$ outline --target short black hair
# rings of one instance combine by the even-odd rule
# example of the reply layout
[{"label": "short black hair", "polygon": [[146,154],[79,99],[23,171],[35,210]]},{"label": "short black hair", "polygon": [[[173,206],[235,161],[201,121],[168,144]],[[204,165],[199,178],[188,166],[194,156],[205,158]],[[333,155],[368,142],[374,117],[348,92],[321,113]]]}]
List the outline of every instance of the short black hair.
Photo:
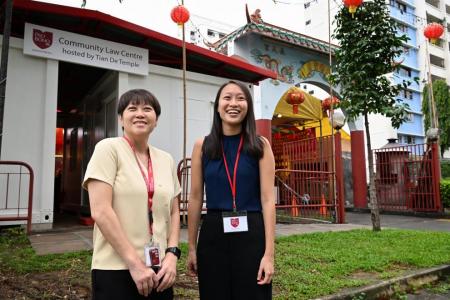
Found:
[{"label": "short black hair", "polygon": [[122,116],[125,109],[130,103],[134,105],[143,104],[150,105],[154,109],[157,119],[161,113],[161,107],[158,100],[152,93],[147,90],[143,89],[133,89],[126,92],[120,97],[117,110],[118,115]]}]

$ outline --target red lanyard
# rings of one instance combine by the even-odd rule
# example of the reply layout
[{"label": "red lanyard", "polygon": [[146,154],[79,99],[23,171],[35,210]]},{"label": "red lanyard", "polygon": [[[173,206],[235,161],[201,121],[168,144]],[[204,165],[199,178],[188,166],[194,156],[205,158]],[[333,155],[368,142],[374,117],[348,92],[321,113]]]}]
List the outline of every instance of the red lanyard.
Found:
[{"label": "red lanyard", "polygon": [[237,154],[234,166],[233,175],[233,179],[231,179],[231,178],[226,158],[222,141],[222,149],[223,159],[227,176],[230,186],[232,194],[233,201],[232,206],[233,204],[233,211],[236,211],[236,183],[238,164],[243,144],[243,135],[241,135],[240,140],[239,146],[238,147]]},{"label": "red lanyard", "polygon": [[129,139],[125,136],[122,137],[128,142],[128,143],[132,149],[138,166],[141,172],[143,178],[145,182],[147,188],[148,204],[150,228],[150,234],[152,234],[152,225],[153,221],[152,212],[152,200],[154,193],[154,180],[152,167],[152,163],[150,154],[149,153],[148,166],[148,176],[146,176],[144,171],[142,168],[141,164],[138,159],[134,146]]}]

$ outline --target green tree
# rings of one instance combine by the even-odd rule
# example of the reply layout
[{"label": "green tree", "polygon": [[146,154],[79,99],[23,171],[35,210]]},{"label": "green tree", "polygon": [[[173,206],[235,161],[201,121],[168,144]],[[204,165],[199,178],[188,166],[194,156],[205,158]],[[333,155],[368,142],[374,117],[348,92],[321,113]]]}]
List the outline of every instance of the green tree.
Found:
[{"label": "green tree", "polygon": [[336,61],[333,72],[330,78],[334,85],[340,85],[342,98],[341,105],[349,119],[353,120],[361,116],[364,117],[366,134],[370,183],[369,184],[369,193],[372,225],[375,232],[381,230],[379,212],[375,189],[373,158],[368,119],[369,114],[381,114],[387,117],[391,118],[392,126],[398,128],[405,119],[408,106],[394,99],[401,90],[408,86],[411,82],[404,82],[400,84],[392,84],[386,75],[399,67],[396,61],[402,53],[402,44],[409,39],[404,35],[398,37],[395,23],[390,17],[386,2],[382,0],[376,0],[369,2],[364,2],[352,18],[346,7],[341,7],[335,18],[336,28],[333,35],[340,42],[340,47],[336,52]]},{"label": "green tree", "polygon": [[[445,80],[437,80],[433,82],[433,91],[434,99],[436,107],[436,114],[438,118],[438,123],[440,131],[440,139],[439,137],[441,157],[445,151],[450,148],[450,92]],[[423,90],[422,107],[422,112],[424,115],[424,123],[425,133],[431,126],[430,122],[431,118],[429,91],[428,86],[426,84]]]}]

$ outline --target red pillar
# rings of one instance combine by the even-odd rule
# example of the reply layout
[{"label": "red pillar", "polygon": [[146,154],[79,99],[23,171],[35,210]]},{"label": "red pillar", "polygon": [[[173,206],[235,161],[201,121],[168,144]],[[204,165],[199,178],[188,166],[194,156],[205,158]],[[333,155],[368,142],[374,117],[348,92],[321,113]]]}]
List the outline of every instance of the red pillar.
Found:
[{"label": "red pillar", "polygon": [[367,190],[366,167],[365,151],[364,140],[364,131],[360,130],[355,131],[351,131],[351,158],[352,168],[353,190],[353,199],[355,208],[367,208]]},{"label": "red pillar", "polygon": [[341,224],[345,223],[345,208],[344,177],[344,171],[342,157],[341,133],[338,130],[335,134],[335,173],[337,193],[337,202],[338,208],[337,215],[338,213],[337,219],[337,223]]},{"label": "red pillar", "polygon": [[438,211],[442,211],[443,210],[443,206],[441,205],[440,186],[441,172],[440,167],[440,163],[439,156],[440,158],[439,147],[436,141],[431,144],[432,150],[432,175],[434,194],[434,198],[435,206]]},{"label": "red pillar", "polygon": [[256,120],[256,133],[259,135],[266,137],[271,144],[272,133],[271,135],[271,119],[258,119],[260,120]]}]

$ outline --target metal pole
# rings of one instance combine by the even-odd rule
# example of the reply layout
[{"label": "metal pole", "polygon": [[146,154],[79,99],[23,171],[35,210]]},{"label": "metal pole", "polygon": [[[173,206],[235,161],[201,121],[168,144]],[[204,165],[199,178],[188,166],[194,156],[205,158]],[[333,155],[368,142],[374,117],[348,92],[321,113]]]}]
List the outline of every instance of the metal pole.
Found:
[{"label": "metal pole", "polygon": [[[187,107],[186,84],[186,56],[185,33],[185,25],[183,22],[182,27],[182,67],[183,95],[183,168],[184,172],[187,172],[186,156],[187,134]],[[183,216],[183,224],[186,224],[186,212]],[[187,199],[185,199],[185,210],[187,213]],[[180,1],[184,6],[184,0]]]},{"label": "metal pole", "polygon": [[[336,174],[335,150],[335,136],[333,124],[334,114],[333,94],[333,90],[330,80],[329,82],[330,106],[330,117],[331,129],[332,149],[332,153],[331,157],[332,161],[333,187],[332,191],[333,193],[333,201],[336,219],[337,222],[340,222],[342,220],[338,220],[339,213],[338,212],[336,197],[338,196],[336,189],[336,185],[337,181]],[[330,75],[332,71],[332,61],[331,38],[331,11],[330,0],[327,1],[328,19],[328,51],[329,61]],[[339,193],[340,196],[343,193]],[[341,200],[340,203],[344,203]]]},{"label": "metal pole", "polygon": [[431,71],[431,66],[428,48],[428,40],[425,41],[426,45],[426,52],[428,68],[428,79],[429,89],[429,93],[431,96],[431,103],[430,103],[432,114],[430,117],[430,123],[432,126],[432,128],[438,128],[439,124],[438,123],[438,119],[436,115],[436,111],[434,98],[432,82]]},{"label": "metal pole", "polygon": [[2,50],[0,68],[0,158],[1,160],[1,155],[3,131],[4,109],[5,103],[6,83],[7,75],[8,57],[9,53],[9,43],[11,30],[12,12],[13,4],[13,0],[7,0],[6,2],[4,14],[4,25],[2,46]]}]

